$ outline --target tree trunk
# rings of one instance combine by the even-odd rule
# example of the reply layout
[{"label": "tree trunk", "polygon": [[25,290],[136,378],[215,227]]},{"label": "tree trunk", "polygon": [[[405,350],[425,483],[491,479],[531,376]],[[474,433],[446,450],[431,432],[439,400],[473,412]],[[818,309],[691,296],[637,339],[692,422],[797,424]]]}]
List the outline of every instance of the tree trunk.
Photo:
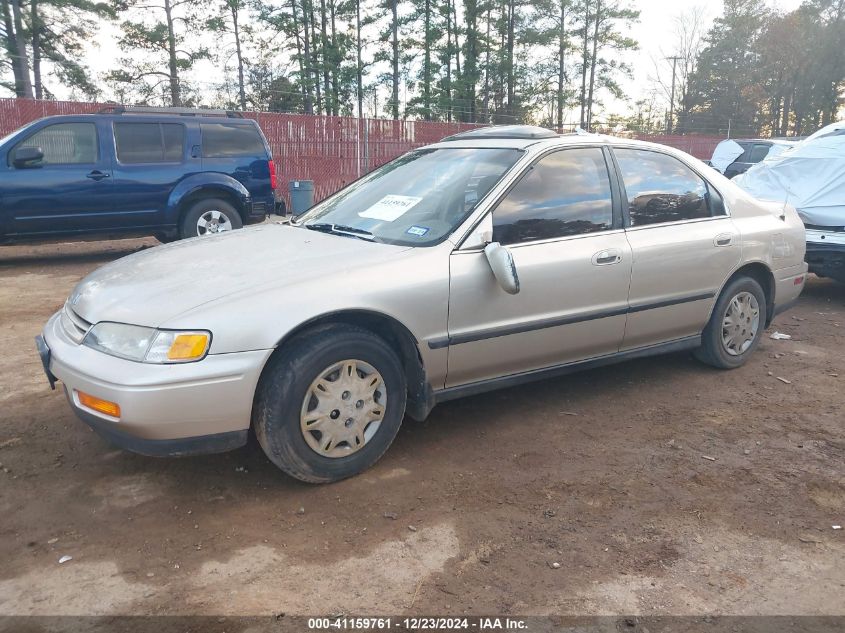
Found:
[{"label": "tree trunk", "polygon": [[514,122],[515,110],[515,84],[514,61],[514,41],[515,19],[515,0],[508,0],[508,14],[506,52],[506,69],[507,91],[507,111],[510,116],[510,122]]},{"label": "tree trunk", "polygon": [[395,120],[399,118],[399,55],[398,32],[398,0],[391,0],[392,24],[392,88],[391,111],[392,118]]},{"label": "tree trunk", "polygon": [[[20,0],[11,0],[12,17],[14,25],[14,30],[13,34],[19,67],[19,73],[20,89],[18,96],[26,98],[34,98],[33,89],[30,76],[29,59],[27,53],[24,32]],[[10,40],[12,36],[10,32],[9,36]]]},{"label": "tree trunk", "polygon": [[338,68],[342,60],[338,59],[338,53],[336,35],[336,7],[335,0],[330,0],[330,8],[331,44],[331,76],[333,111],[333,115],[339,115],[339,90],[337,74]]},{"label": "tree trunk", "polygon": [[300,79],[301,91],[303,99],[303,109],[306,114],[313,114],[310,91],[308,88],[308,82],[309,70],[307,64],[308,53],[307,44],[307,27],[306,30],[306,39],[305,52],[303,53],[299,29],[296,0],[291,0],[292,12],[295,36],[298,62],[300,73]]},{"label": "tree trunk", "polygon": [[791,108],[791,95],[794,88],[784,94],[783,107],[782,105],[780,128],[780,135],[784,136],[788,135],[789,121],[789,116]]},{"label": "tree trunk", "polygon": [[588,0],[585,3],[582,58],[580,104],[580,125],[581,129],[586,129],[586,80],[588,71],[589,45],[590,3]]},{"label": "tree trunk", "polygon": [[558,37],[559,41],[558,52],[559,56],[558,77],[557,104],[557,123],[558,131],[562,133],[563,121],[564,97],[565,69],[564,59],[566,44],[566,30],[565,26],[566,8],[566,0],[559,0],[560,4],[559,30]]},{"label": "tree trunk", "polygon": [[302,79],[304,88],[306,95],[304,106],[306,114],[314,114],[312,98],[313,94],[311,55],[308,13],[307,0],[303,0],[302,6],[303,20],[303,67],[304,73]]},{"label": "tree trunk", "polygon": [[452,41],[451,0],[446,0],[446,8],[447,18],[446,31],[447,35],[446,58],[446,77],[447,121],[451,122],[452,118],[452,104],[451,81],[452,76],[451,69],[452,47]]},{"label": "tree trunk", "polygon": [[317,114],[323,114],[323,102],[321,90],[320,70],[319,53],[318,55],[316,22],[314,14],[314,7],[313,0],[308,0],[309,13],[309,17],[311,32],[311,43],[312,59],[313,77],[315,92],[317,110]]},{"label": "tree trunk", "polygon": [[43,87],[41,69],[41,61],[42,57],[41,46],[41,38],[43,27],[38,8],[38,0],[30,0],[30,26],[32,34],[31,39],[33,66],[34,95],[36,99],[43,99]]},{"label": "tree trunk", "polygon": [[423,116],[426,121],[432,120],[431,103],[431,47],[432,43],[431,32],[431,0],[425,0],[424,11],[424,49],[423,72],[423,105],[424,111]]},{"label": "tree trunk", "polygon": [[490,62],[491,42],[490,37],[491,19],[492,3],[487,7],[486,22],[485,59],[484,95],[483,107],[486,120],[490,123],[489,96],[490,98]]},{"label": "tree trunk", "polygon": [[457,20],[456,7],[457,0],[451,0],[454,47],[455,55],[455,74],[454,76],[460,88],[462,78],[460,56],[459,25]]},{"label": "tree trunk", "polygon": [[242,54],[239,26],[238,17],[239,19],[239,4],[240,0],[230,0],[230,6],[233,22],[233,28],[235,40],[236,52],[238,67],[238,82],[240,107],[242,111],[246,111],[246,101],[244,77],[244,66]]},{"label": "tree trunk", "polygon": [[329,62],[327,56],[328,46],[327,17],[326,5],[325,0],[320,0],[321,8],[321,55],[323,70],[323,80],[325,103],[325,110],[327,115],[334,115],[334,106],[332,103],[331,94],[330,77]]},{"label": "tree trunk", "polygon": [[465,42],[466,46],[464,73],[464,97],[463,101],[466,105],[466,112],[464,118],[470,122],[476,122],[476,90],[478,78],[478,9],[477,0],[464,0],[465,18],[467,33]]},{"label": "tree trunk", "polygon": [[358,119],[362,118],[363,114],[363,87],[362,83],[363,79],[362,54],[361,25],[361,0],[355,0],[356,12],[356,91],[358,110]]},{"label": "tree trunk", "polygon": [[4,30],[7,35],[5,39],[5,46],[7,54],[10,60],[14,79],[16,97],[22,97],[22,79],[20,69],[20,57],[17,50],[14,27],[11,15],[11,9],[9,4],[9,0],[0,0],[0,9],[2,9]]},{"label": "tree trunk", "polygon": [[590,70],[589,93],[587,104],[587,129],[589,132],[592,128],[593,102],[594,96],[595,74],[597,63],[598,42],[601,19],[601,0],[597,0],[596,7],[594,33],[592,50],[592,54],[590,62]]},{"label": "tree trunk", "polygon": [[166,18],[166,24],[168,31],[168,39],[167,44],[169,67],[169,81],[172,106],[177,107],[181,107],[182,105],[178,73],[176,45],[176,41],[172,11],[171,0],[164,0],[164,7]]}]

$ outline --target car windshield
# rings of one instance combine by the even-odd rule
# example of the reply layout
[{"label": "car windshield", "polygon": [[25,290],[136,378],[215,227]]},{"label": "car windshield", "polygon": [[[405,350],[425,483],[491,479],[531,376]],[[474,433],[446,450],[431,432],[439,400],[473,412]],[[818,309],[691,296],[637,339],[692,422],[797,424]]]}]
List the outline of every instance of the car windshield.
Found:
[{"label": "car windshield", "polygon": [[521,150],[494,148],[439,148],[413,151],[381,167],[322,202],[300,218],[296,224],[305,228],[391,244],[425,246],[437,243],[450,234],[514,164],[521,155]]}]

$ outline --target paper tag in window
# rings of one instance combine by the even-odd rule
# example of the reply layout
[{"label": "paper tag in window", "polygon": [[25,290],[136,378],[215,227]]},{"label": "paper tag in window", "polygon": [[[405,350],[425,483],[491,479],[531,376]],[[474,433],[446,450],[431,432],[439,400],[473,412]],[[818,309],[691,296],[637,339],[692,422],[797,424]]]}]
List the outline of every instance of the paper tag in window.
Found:
[{"label": "paper tag in window", "polygon": [[422,197],[416,197],[397,195],[387,195],[366,210],[358,214],[361,217],[393,222],[421,201]]}]

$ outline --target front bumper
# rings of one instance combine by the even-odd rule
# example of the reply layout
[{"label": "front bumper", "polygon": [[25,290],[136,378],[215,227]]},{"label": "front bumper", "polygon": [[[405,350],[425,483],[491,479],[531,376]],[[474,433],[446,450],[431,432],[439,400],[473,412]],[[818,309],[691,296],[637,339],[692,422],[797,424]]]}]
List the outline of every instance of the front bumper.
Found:
[{"label": "front bumper", "polygon": [[830,277],[845,282],[845,233],[841,230],[828,230],[806,229],[807,240],[806,261],[808,262],[810,271],[822,277]]},{"label": "front bumper", "polygon": [[[171,365],[154,365],[120,359],[75,343],[66,335],[56,314],[46,324],[43,334],[47,360],[45,367],[48,376],[62,382],[73,411],[97,432],[116,444],[139,453],[155,455],[178,455],[203,452],[217,452],[242,445],[246,442],[255,390],[260,373],[272,350],[261,350],[208,356],[200,362]],[[77,392],[83,392],[120,405],[120,418],[115,418],[87,408],[80,403]],[[38,350],[44,360],[45,350]]]}]

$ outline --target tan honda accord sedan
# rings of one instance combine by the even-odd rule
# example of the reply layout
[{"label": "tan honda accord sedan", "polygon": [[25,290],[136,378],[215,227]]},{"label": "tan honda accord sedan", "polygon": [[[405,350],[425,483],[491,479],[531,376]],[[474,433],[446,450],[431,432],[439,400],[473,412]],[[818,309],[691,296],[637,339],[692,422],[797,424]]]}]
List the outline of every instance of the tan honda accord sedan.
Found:
[{"label": "tan honda accord sedan", "polygon": [[309,482],[330,482],[361,472],[378,460],[394,439],[404,416],[424,419],[437,402],[641,356],[688,349],[708,365],[728,370],[746,363],[773,317],[797,299],[805,282],[804,228],[793,207],[758,202],[699,160],[665,146],[592,135],[561,136],[539,128],[508,126],[475,130],[411,152],[378,169],[319,204],[291,225],[269,225],[161,246],[109,263],[82,280],[36,341],[51,384],[60,380],[75,413],[116,445],[152,456],[224,451],[245,444],[251,426],[269,459],[290,475]]}]

